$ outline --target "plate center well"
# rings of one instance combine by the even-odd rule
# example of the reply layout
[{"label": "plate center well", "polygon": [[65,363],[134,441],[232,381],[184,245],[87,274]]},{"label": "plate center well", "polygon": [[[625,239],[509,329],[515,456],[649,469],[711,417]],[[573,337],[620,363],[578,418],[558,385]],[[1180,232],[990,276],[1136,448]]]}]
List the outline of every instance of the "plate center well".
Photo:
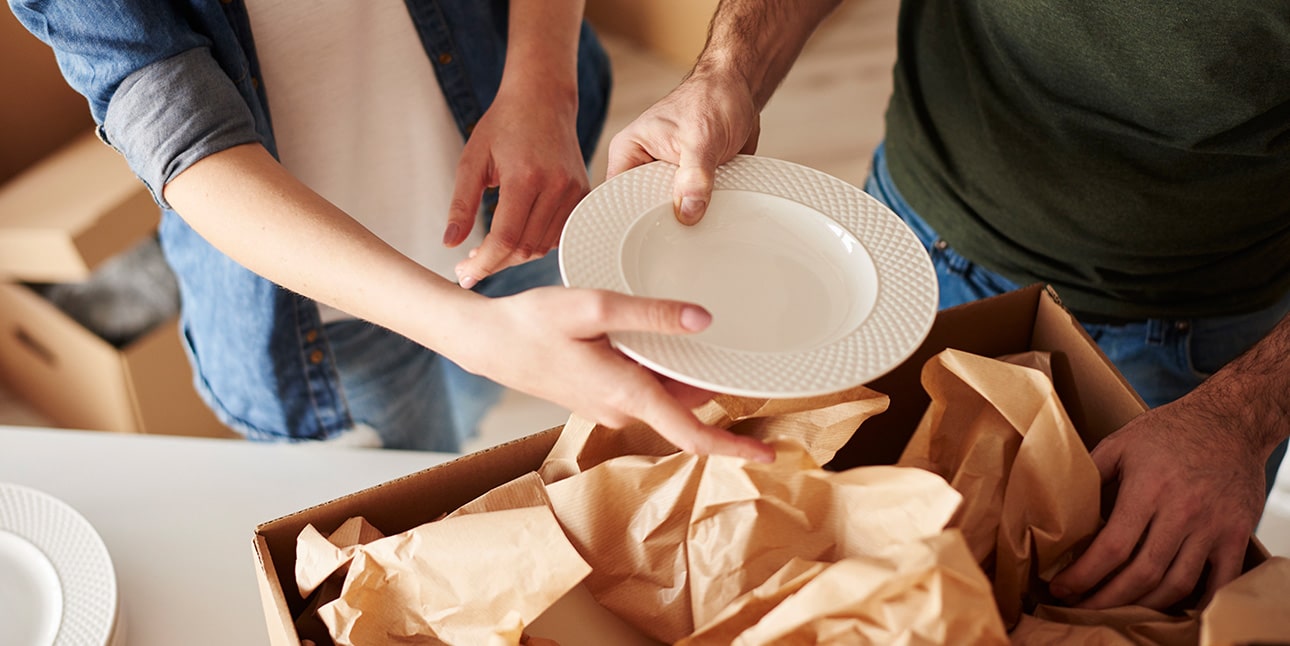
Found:
[{"label": "plate center well", "polygon": [[624,281],[635,295],[683,300],[704,306],[714,315],[711,327],[693,338],[719,347],[754,352],[805,352],[837,340],[854,331],[875,306],[878,276],[872,259],[861,243],[845,227],[821,212],[793,200],[752,191],[716,190],[703,221],[691,227],[676,222],[670,202],[649,209],[632,223],[622,243],[620,258]]},{"label": "plate center well", "polygon": [[62,618],[62,591],[57,572],[53,565],[42,551],[22,537],[0,528],[0,594],[0,644],[54,644]]}]

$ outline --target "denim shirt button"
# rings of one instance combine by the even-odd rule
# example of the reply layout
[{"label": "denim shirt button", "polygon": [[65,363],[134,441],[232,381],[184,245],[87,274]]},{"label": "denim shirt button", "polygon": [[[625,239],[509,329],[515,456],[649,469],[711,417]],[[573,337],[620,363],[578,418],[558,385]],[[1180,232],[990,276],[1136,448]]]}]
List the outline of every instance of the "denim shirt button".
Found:
[{"label": "denim shirt button", "polygon": [[446,65],[452,62],[453,56],[449,53],[441,53],[438,57],[438,62],[443,65]]},{"label": "denim shirt button", "polygon": [[1175,329],[1181,333],[1185,333],[1189,331],[1190,327],[1190,321],[1175,321]]},{"label": "denim shirt button", "polygon": [[259,84],[258,77],[256,77],[252,76],[250,80],[252,87],[256,89],[259,89]]},{"label": "denim shirt button", "polygon": [[313,364],[317,364],[321,363],[324,357],[324,353],[320,350],[315,350],[310,353],[309,357],[309,361]]},{"label": "denim shirt button", "polygon": [[317,340],[318,336],[318,331],[310,329],[305,335],[305,341],[308,343],[313,343]]},{"label": "denim shirt button", "polygon": [[933,245],[936,250],[943,251],[949,247],[949,245],[947,241],[943,239],[937,239]]}]

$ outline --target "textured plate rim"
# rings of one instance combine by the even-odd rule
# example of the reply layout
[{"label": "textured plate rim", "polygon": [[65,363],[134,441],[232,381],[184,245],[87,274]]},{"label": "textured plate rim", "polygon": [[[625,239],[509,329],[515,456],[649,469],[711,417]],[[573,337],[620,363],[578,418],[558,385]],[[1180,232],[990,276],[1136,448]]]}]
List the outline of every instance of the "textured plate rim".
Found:
[{"label": "textured plate rim", "polygon": [[[690,385],[733,395],[776,398],[817,396],[840,391],[877,379],[913,354],[929,333],[937,309],[938,289],[930,257],[911,229],[886,206],[857,187],[816,169],[774,158],[740,155],[718,168],[713,188],[754,191],[796,201],[824,214],[848,230],[865,248],[877,269],[877,293],[873,309],[852,332],[831,343],[803,352],[756,352],[717,347],[691,337],[615,331],[609,338],[621,352],[659,373]],[[632,224],[644,211],[671,202],[671,180],[678,168],[672,163],[657,161],[631,169],[593,189],[573,210],[562,233],[559,249],[559,265],[565,286],[633,293],[621,273],[620,244]]]},{"label": "textured plate rim", "polygon": [[[0,482],[0,528],[25,539],[46,555],[58,575],[63,595],[63,613],[54,646],[84,646],[87,636],[104,645],[120,642],[121,636],[118,631],[119,593],[113,565],[105,544],[90,522],[69,504],[43,491],[22,485]],[[22,504],[38,506],[43,514],[28,515],[5,504],[16,499]],[[46,523],[49,518],[56,518],[56,527]],[[100,592],[108,590],[108,598],[104,599]]]}]

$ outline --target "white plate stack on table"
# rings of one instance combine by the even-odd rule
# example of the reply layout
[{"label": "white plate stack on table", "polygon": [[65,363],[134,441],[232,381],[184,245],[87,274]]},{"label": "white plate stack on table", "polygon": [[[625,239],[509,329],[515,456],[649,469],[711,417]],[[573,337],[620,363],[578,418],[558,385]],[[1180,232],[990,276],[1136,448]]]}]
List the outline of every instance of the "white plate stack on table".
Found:
[{"label": "white plate stack on table", "polygon": [[91,524],[77,511],[59,499],[32,488],[0,482],[0,589],[0,644],[7,646],[117,646],[125,643],[115,572],[106,546]]}]

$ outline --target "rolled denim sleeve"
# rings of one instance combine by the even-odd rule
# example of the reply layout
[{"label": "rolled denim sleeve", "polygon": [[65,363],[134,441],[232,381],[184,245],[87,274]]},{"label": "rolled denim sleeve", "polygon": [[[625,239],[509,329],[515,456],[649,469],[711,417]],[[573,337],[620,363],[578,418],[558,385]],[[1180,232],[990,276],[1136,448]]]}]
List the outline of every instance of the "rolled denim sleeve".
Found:
[{"label": "rolled denim sleeve", "polygon": [[200,158],[236,145],[260,141],[251,112],[225,69],[212,57],[210,40],[191,27],[192,22],[210,18],[179,9],[179,3],[142,0],[93,1],[9,0],[10,8],[26,28],[52,48],[66,81],[88,100],[91,112],[106,140],[122,154],[136,175],[146,184],[159,205],[169,208],[162,195],[164,185]]}]

